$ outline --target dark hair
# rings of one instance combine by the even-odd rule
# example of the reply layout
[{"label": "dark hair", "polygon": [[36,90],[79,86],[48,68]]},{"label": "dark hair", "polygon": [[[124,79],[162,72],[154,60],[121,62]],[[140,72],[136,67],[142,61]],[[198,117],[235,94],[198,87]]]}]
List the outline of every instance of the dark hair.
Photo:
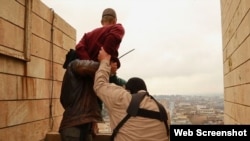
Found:
[{"label": "dark hair", "polygon": [[137,77],[132,77],[134,78],[130,78],[127,82],[125,86],[126,89],[129,90],[131,94],[137,93],[139,90],[143,90],[147,91],[147,88],[145,83],[142,79]]}]

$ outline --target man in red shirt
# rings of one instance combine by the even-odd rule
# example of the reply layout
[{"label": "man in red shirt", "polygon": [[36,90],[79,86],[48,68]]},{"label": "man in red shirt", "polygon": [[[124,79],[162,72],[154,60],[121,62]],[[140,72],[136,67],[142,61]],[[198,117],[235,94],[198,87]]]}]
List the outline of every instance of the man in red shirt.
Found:
[{"label": "man in red shirt", "polygon": [[84,60],[89,60],[98,61],[97,57],[100,49],[103,47],[105,51],[111,55],[111,60],[117,62],[118,64],[118,68],[120,67],[120,63],[118,57],[118,50],[123,37],[125,33],[125,31],[122,25],[122,24],[117,23],[117,20],[116,13],[112,8],[108,8],[103,11],[101,23],[102,27],[97,28],[91,31],[92,32],[85,33],[80,41],[76,46],[76,52],[79,59]]}]

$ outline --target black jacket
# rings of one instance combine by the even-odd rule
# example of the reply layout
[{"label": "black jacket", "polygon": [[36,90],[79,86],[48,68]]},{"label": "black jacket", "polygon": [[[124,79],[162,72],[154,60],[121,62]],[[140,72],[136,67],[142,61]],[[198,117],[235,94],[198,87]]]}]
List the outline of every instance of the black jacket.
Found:
[{"label": "black jacket", "polygon": [[95,71],[98,69],[100,63],[89,60],[82,60],[76,59],[69,64],[63,78],[62,86],[61,90],[60,101],[64,109],[65,109],[59,130],[59,131],[64,128],[75,126],[91,122],[97,122],[102,121],[101,110],[100,104],[101,104],[100,100],[99,99],[94,92],[93,88],[94,78]]}]

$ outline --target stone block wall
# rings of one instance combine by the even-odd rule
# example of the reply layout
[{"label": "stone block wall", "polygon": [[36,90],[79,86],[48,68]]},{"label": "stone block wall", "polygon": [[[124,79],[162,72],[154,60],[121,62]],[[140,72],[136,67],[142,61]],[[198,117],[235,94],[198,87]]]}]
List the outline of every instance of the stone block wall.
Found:
[{"label": "stone block wall", "polygon": [[223,48],[223,53],[224,75],[224,124],[250,124],[250,62],[250,0],[221,0],[221,16],[222,26]]},{"label": "stone block wall", "polygon": [[51,9],[39,0],[0,0],[0,85],[0,141],[40,141],[45,139],[47,133],[53,131],[57,132],[62,117],[63,109],[61,106],[59,99],[62,80],[64,72],[62,65],[64,63],[65,55],[69,49],[75,47],[76,39],[76,30],[65,21]]}]

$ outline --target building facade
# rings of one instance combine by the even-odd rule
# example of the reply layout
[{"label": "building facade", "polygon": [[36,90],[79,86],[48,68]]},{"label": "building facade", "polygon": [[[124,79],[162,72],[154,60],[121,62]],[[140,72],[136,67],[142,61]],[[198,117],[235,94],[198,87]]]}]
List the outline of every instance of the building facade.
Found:
[{"label": "building facade", "polygon": [[59,99],[64,70],[61,65],[64,63],[65,55],[69,49],[75,47],[76,37],[76,30],[72,27],[51,9],[44,4],[39,0],[0,0],[0,85],[0,141],[39,141],[43,140],[48,132],[53,131],[57,131],[62,117],[63,109],[61,106]]},{"label": "building facade", "polygon": [[222,28],[223,48],[224,82],[224,124],[250,124],[250,62],[250,0],[221,0],[221,14]]}]

